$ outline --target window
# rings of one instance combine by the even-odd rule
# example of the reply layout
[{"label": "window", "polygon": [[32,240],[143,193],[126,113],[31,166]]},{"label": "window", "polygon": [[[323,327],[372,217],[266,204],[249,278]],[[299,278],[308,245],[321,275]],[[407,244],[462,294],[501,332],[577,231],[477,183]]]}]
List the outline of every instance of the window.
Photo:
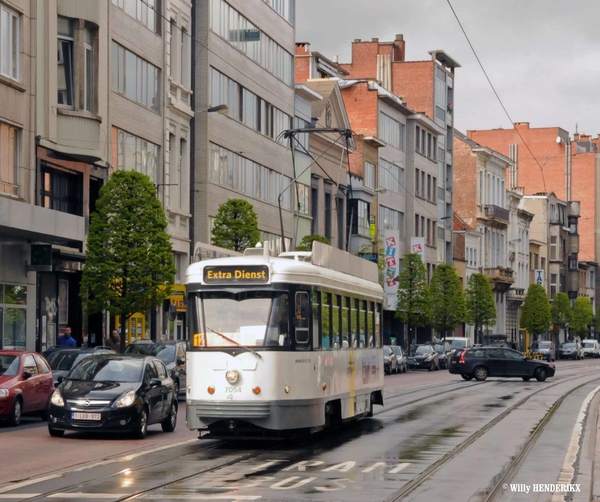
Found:
[{"label": "window", "polygon": [[184,138],[180,138],[179,158],[178,167],[177,179],[179,190],[179,207],[182,208],[184,207],[184,202],[186,199],[186,193],[189,188],[187,181],[187,160],[188,156],[187,147],[187,143]]},{"label": "window", "polygon": [[160,35],[161,29],[161,13],[160,0],[112,0],[113,4],[126,12],[130,16],[140,22],[155,33]]},{"label": "window", "polygon": [[[332,327],[331,331],[332,337],[332,347],[336,349],[340,347],[340,337],[341,315],[341,297],[338,295],[332,295]],[[327,347],[324,340],[323,342],[323,347]]]},{"label": "window", "polygon": [[379,205],[379,230],[381,231],[385,229],[394,230],[399,230],[401,239],[403,235],[404,225],[404,213],[396,211],[392,209]]},{"label": "window", "polygon": [[351,233],[367,237],[370,237],[369,204],[365,201],[354,199],[350,199],[348,202],[348,222],[351,223]]},{"label": "window", "polygon": [[385,142],[401,150],[404,150],[404,143],[405,125],[395,120],[384,113],[380,111],[379,116],[379,137]]},{"label": "window", "polygon": [[182,27],[181,32],[181,78],[180,82],[183,86],[187,88],[191,88],[191,37],[186,29]]},{"label": "window", "polygon": [[20,51],[20,29],[19,18],[17,14],[0,5],[0,74],[16,80],[20,80],[19,69],[20,63],[19,59]]},{"label": "window", "polygon": [[223,0],[211,0],[210,29],[258,64],[289,86],[294,86],[294,70],[293,55],[285,51],[282,47]]},{"label": "window", "polygon": [[0,348],[25,350],[27,294],[27,286],[0,284]]},{"label": "window", "polygon": [[290,24],[294,25],[295,0],[263,0],[282,17],[287,20]]},{"label": "window", "polygon": [[330,192],[326,192],[325,195],[325,236],[331,243],[332,239],[332,196]]},{"label": "window", "polygon": [[376,188],[375,181],[375,165],[365,160],[364,169],[364,186],[370,188]]},{"label": "window", "polygon": [[301,183],[297,183],[298,197],[298,211],[302,214],[309,215],[309,199],[310,187]]},{"label": "window", "polygon": [[41,169],[42,180],[40,192],[41,200],[41,206],[50,209],[75,215],[82,216],[83,212],[82,195],[83,191],[82,184],[82,175],[56,169],[44,163]]},{"label": "window", "polygon": [[[122,130],[113,127],[113,139],[117,144],[117,165],[118,169],[133,170],[148,175],[153,183],[157,183],[158,171],[159,147],[155,144]],[[175,151],[171,150],[169,156],[170,161],[174,163],[175,157]],[[173,164],[170,169],[176,169]]]},{"label": "window", "polygon": [[313,186],[311,189],[311,217],[312,215],[311,232],[313,234],[319,234],[319,223],[318,219],[319,211],[319,192],[318,187]]},{"label": "window", "polygon": [[415,238],[419,236],[419,230],[420,216],[417,214],[415,214],[414,234]]},{"label": "window", "polygon": [[552,299],[556,293],[558,292],[557,282],[558,278],[558,274],[550,274],[551,279],[550,284],[550,295]]},{"label": "window", "polygon": [[[297,150],[304,152],[309,152],[309,141],[310,133],[300,133],[295,135],[294,148]],[[299,129],[305,129],[310,127],[310,124],[305,120],[301,118],[296,116],[294,119],[294,128]],[[267,118],[266,113],[263,119],[263,107],[265,111],[267,110],[266,103],[261,99],[261,119],[266,120]],[[263,127],[261,125],[261,132],[265,133],[262,130]]]},{"label": "window", "polygon": [[550,260],[558,260],[558,237],[556,236],[551,236],[550,239]]},{"label": "window", "polygon": [[58,96],[58,104],[68,107],[74,107],[74,90],[73,86],[74,78],[73,60],[74,44],[73,21],[63,17],[58,17],[58,52],[57,56],[58,72],[58,80],[57,84]]},{"label": "window", "polygon": [[331,342],[332,330],[332,320],[331,316],[332,312],[331,305],[331,293],[323,293],[322,296],[321,321],[322,345],[324,347],[329,347]]},{"label": "window", "polygon": [[417,169],[415,171],[415,194],[416,196],[420,196],[420,171],[421,170]]},{"label": "window", "polygon": [[159,111],[160,98],[159,69],[122,46],[113,41],[112,44],[112,90],[119,93],[136,102],[152,110]]},{"label": "window", "polygon": [[387,189],[396,193],[402,193],[404,181],[404,169],[394,164],[383,159],[380,159],[379,168],[379,187]]},{"label": "window", "polygon": [[14,195],[18,195],[18,183],[17,174],[19,143],[20,131],[12,126],[0,123],[0,193]]}]

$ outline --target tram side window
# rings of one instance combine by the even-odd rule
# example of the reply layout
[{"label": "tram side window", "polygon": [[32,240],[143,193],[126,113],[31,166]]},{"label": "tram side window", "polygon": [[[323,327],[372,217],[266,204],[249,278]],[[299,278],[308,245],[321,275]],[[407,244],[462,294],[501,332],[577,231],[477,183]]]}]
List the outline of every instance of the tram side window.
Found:
[{"label": "tram side window", "polygon": [[312,293],[312,325],[313,329],[312,333],[313,341],[313,348],[319,348],[319,336],[321,332],[321,323],[320,325],[321,315],[320,307],[321,301],[321,293],[317,291]]},{"label": "tram side window", "polygon": [[376,302],[375,309],[375,346],[380,348],[381,344],[381,319],[380,315],[381,309],[381,304],[377,303]]},{"label": "tram side window", "polygon": [[331,339],[331,293],[322,293],[322,333],[323,347],[329,347]]},{"label": "tram side window", "polygon": [[298,344],[309,344],[309,339],[308,319],[309,315],[309,297],[307,292],[297,292],[295,298],[295,339]]},{"label": "tram side window", "polygon": [[343,302],[342,309],[342,339],[341,348],[349,348],[350,324],[350,298],[346,297],[341,298]]},{"label": "tram side window", "polygon": [[375,320],[374,315],[374,302],[368,302],[367,323],[367,329],[368,347],[374,347],[374,324]]},{"label": "tram side window", "polygon": [[358,345],[359,323],[359,315],[358,300],[353,298],[351,301],[351,311],[350,309],[351,315],[351,347],[355,349]]},{"label": "tram side window", "polygon": [[341,315],[341,297],[338,295],[332,295],[332,347],[339,350],[340,344],[340,337]]},{"label": "tram side window", "polygon": [[368,335],[367,328],[367,302],[364,300],[360,300],[360,327],[359,334],[360,332],[359,344],[359,348],[365,348]]}]

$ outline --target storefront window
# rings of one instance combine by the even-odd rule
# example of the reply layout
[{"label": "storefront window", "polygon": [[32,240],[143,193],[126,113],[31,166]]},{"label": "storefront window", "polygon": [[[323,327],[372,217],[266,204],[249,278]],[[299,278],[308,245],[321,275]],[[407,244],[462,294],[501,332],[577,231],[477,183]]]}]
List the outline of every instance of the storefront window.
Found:
[{"label": "storefront window", "polygon": [[0,285],[0,348],[7,349],[24,349],[26,345],[26,320],[27,290],[26,286]]}]

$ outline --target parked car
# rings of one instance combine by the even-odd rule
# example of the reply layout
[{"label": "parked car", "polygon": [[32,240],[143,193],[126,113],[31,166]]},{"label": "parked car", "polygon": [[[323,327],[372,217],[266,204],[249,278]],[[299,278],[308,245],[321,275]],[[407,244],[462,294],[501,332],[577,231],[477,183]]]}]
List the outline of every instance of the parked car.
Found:
[{"label": "parked car", "polygon": [[453,351],[457,349],[463,349],[468,348],[473,346],[471,339],[467,337],[446,337],[443,341],[449,342]]},{"label": "parked car", "polygon": [[410,369],[417,369],[424,368],[430,371],[439,370],[439,356],[431,344],[423,344],[419,345],[413,345],[410,347],[407,359],[407,364]]},{"label": "parked car", "polygon": [[546,360],[550,362],[555,361],[556,358],[554,344],[552,341],[539,341],[533,343],[531,349],[533,352],[537,352],[541,354]]},{"label": "parked car", "polygon": [[394,345],[390,346],[390,347],[396,356],[397,362],[397,371],[404,374],[407,370],[407,363],[405,354],[401,346]]},{"label": "parked car", "polygon": [[438,353],[439,359],[440,368],[444,368],[447,369],[449,364],[450,358],[453,350],[449,342],[445,341],[446,342],[441,342],[434,344],[434,350]]},{"label": "parked car", "polygon": [[46,418],[46,411],[50,395],[53,389],[53,380],[51,370],[43,355],[30,351],[0,350],[0,418],[8,421],[11,426],[19,426],[23,414],[38,414],[44,421]]},{"label": "parked car", "polygon": [[540,381],[545,381],[547,377],[552,377],[556,373],[554,364],[539,360],[533,360],[526,357],[521,353],[511,348],[487,347],[475,347],[452,353],[449,369],[450,374],[460,374],[464,380],[474,379],[481,381],[486,380],[489,376],[496,377],[521,377],[524,381],[528,381],[533,377]]},{"label": "parked car", "polygon": [[395,353],[390,346],[383,346],[384,364],[384,374],[398,373],[398,362],[397,357]]},{"label": "parked car", "polygon": [[164,432],[172,432],[176,428],[178,405],[173,383],[162,360],[152,356],[138,356],[115,354],[95,354],[84,359],[64,378],[52,394],[49,408],[48,429],[51,436],[58,437],[63,436],[66,430],[74,430],[94,432],[131,432],[137,438],[142,439],[146,437],[148,426],[159,422]]},{"label": "parked car", "polygon": [[583,359],[584,355],[581,346],[580,342],[567,342],[559,345],[559,359],[571,359],[576,360]]},{"label": "parked car", "polygon": [[582,342],[582,350],[585,357],[593,357],[597,358],[600,357],[600,347],[598,341],[593,339],[584,339]]},{"label": "parked car", "polygon": [[188,341],[175,341],[155,342],[147,340],[133,341],[124,351],[125,354],[141,354],[154,356],[162,360],[165,364],[170,375],[174,382],[175,388],[175,393],[178,397],[181,392],[185,393],[186,383],[186,354],[188,346]]},{"label": "parked car", "polygon": [[108,347],[102,349],[96,348],[65,348],[64,350],[52,351],[48,354],[47,359],[53,374],[54,386],[58,386],[58,378],[63,377],[64,378],[79,361],[94,354],[105,353],[116,353],[111,349]]}]

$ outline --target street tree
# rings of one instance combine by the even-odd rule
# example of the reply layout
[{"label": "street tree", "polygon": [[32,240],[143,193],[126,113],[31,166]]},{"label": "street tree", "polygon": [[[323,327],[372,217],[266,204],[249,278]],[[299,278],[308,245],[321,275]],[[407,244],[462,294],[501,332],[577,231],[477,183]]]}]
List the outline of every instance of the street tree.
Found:
[{"label": "street tree", "polygon": [[547,331],[552,320],[552,315],[550,305],[545,288],[538,284],[531,284],[528,289],[524,302],[521,320],[521,327],[525,328],[536,339],[538,335]]},{"label": "street tree", "polygon": [[462,289],[460,280],[453,266],[446,264],[440,264],[436,268],[433,274],[430,287],[431,295],[432,317],[432,326],[438,332],[446,336],[446,332],[455,330],[459,323],[464,321],[467,315],[465,296]]},{"label": "street tree", "polygon": [[[163,208],[156,196],[156,188],[147,175],[132,171],[120,171],[114,173],[100,192],[95,211],[91,216],[87,245],[87,250],[81,285],[81,298],[88,312],[93,313],[107,310],[113,315],[119,315],[124,334],[130,315],[159,306],[169,293],[176,274],[170,238],[166,231],[167,222]],[[121,336],[121,352],[125,348],[126,336]]]},{"label": "street tree", "polygon": [[246,248],[255,246],[260,241],[260,233],[258,227],[258,219],[253,207],[249,202],[243,199],[229,199],[228,201],[220,205],[214,220],[214,225],[212,235],[212,244],[220,247],[238,252],[243,252]]},{"label": "street tree", "polygon": [[489,279],[483,274],[475,273],[470,276],[466,292],[467,323],[474,325],[476,342],[481,343],[482,330],[483,326],[494,326],[496,323],[496,309],[492,289]]},{"label": "street tree", "polygon": [[360,246],[357,255],[364,258],[368,256],[372,256],[374,253],[372,248],[376,247],[376,261],[373,261],[377,264],[378,270],[378,277],[380,285],[383,286],[384,282],[386,266],[385,255],[385,250],[382,245],[382,241],[379,239],[370,244],[364,244]]},{"label": "street tree", "polygon": [[573,310],[573,317],[570,326],[570,333],[581,338],[589,336],[590,325],[592,324],[594,315],[592,306],[589,298],[585,297],[579,297],[575,299]]},{"label": "street tree", "polygon": [[419,255],[410,253],[404,255],[403,264],[403,269],[399,277],[399,282],[397,296],[397,304],[396,317],[400,319],[408,328],[408,347],[413,341],[415,328],[426,326],[431,322],[431,300],[429,287],[427,284],[426,269]]},{"label": "street tree", "polygon": [[330,243],[329,239],[319,234],[308,235],[303,237],[300,242],[296,247],[296,251],[312,251],[312,243],[316,241],[329,245]]},{"label": "street tree", "polygon": [[552,322],[555,327],[557,333],[560,329],[565,330],[572,320],[573,315],[573,311],[570,304],[570,301],[567,294],[563,292],[556,293],[551,303],[551,312]]}]

